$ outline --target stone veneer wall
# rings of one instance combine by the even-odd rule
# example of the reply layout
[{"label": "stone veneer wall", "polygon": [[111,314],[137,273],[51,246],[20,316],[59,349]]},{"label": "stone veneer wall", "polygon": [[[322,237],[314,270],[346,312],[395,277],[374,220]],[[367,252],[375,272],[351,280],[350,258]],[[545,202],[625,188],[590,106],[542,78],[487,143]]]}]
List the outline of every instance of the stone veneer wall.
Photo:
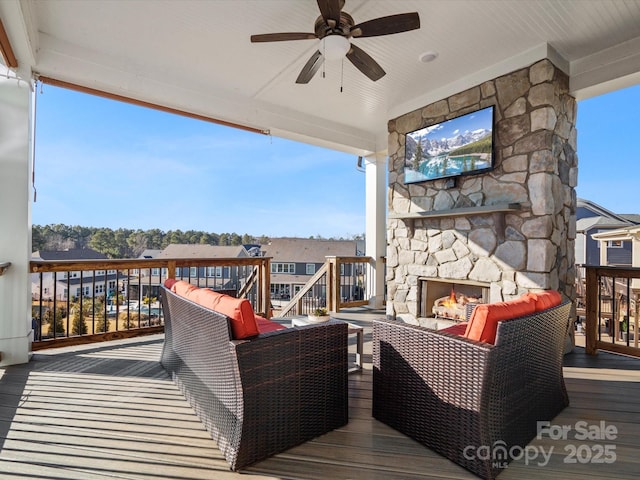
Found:
[{"label": "stone veneer wall", "polygon": [[[387,315],[414,323],[418,313],[418,283],[421,278],[461,280],[484,282],[490,286],[490,301],[507,300],[529,290],[556,288],[569,298],[575,298],[575,279],[574,253],[577,170],[576,141],[576,101],[568,92],[569,78],[548,60],[543,60],[528,67],[487,82],[389,121],[389,216],[413,212],[442,210],[509,203],[521,203],[521,211],[425,219],[388,219],[387,274],[388,299]],[[444,179],[404,185],[405,133],[492,105],[495,106],[495,169],[490,173],[458,178],[455,188],[447,188]]]}]

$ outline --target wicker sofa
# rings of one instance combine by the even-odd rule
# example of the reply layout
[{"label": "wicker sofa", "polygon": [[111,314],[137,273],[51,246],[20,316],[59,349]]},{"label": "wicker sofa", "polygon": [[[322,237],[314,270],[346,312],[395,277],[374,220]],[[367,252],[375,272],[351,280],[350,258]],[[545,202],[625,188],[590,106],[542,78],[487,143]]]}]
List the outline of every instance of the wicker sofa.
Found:
[{"label": "wicker sofa", "polygon": [[[537,434],[537,421],[552,420],[569,402],[562,373],[563,346],[569,320],[570,302],[564,302],[559,305],[536,313],[498,323],[495,344],[471,340],[461,335],[428,329],[392,320],[375,321],[373,327],[373,416],[483,478],[495,478],[512,459],[508,452],[514,446],[526,446]],[[487,447],[492,458],[484,459]]]},{"label": "wicker sofa", "polygon": [[232,470],[237,470],[348,423],[347,348],[347,323],[330,321],[321,325],[277,330],[240,340],[234,340],[229,317],[198,304],[163,287],[160,292],[165,321],[165,340],[161,361],[218,445]]}]

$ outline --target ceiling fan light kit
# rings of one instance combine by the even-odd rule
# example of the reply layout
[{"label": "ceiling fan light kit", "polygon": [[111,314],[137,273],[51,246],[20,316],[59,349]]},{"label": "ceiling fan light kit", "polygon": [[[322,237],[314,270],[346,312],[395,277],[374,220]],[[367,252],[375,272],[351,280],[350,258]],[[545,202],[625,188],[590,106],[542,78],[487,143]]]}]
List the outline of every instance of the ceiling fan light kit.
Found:
[{"label": "ceiling fan light kit", "polygon": [[320,50],[323,56],[328,60],[341,60],[349,52],[351,45],[349,41],[346,37],[339,35],[326,35],[321,41],[321,48]]},{"label": "ceiling fan light kit", "polygon": [[356,25],[350,14],[342,11],[344,0],[316,0],[321,14],[314,23],[314,33],[291,32],[260,34],[251,36],[251,43],[314,39],[320,39],[320,47],[306,63],[296,79],[296,83],[306,84],[310,81],[323,63],[325,58],[329,60],[337,60],[346,57],[352,64],[372,81],[376,81],[383,77],[386,73],[378,63],[363,50],[351,42],[351,38],[362,38],[400,33],[421,28],[418,12],[391,15],[369,20]]}]

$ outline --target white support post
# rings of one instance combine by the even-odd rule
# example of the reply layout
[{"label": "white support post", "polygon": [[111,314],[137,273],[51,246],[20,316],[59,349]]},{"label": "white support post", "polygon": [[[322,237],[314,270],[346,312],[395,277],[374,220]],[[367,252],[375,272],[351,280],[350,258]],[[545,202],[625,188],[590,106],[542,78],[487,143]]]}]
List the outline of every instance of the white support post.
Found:
[{"label": "white support post", "polygon": [[373,289],[369,304],[372,308],[379,309],[383,308],[385,289],[385,279],[386,275],[384,258],[386,254],[386,216],[387,210],[386,206],[387,186],[387,162],[386,155],[380,153],[365,157],[366,196],[366,237],[365,254],[373,259],[373,264],[369,272],[370,284]]},{"label": "white support post", "polygon": [[13,72],[8,72],[4,66],[0,64],[0,177],[2,181],[0,188],[0,262],[10,262],[11,266],[0,278],[0,349],[1,355],[0,366],[4,366],[28,362],[32,336],[31,313],[31,293],[29,267],[31,256],[31,193],[30,182],[31,161],[32,105],[32,93],[30,81],[18,81]]}]

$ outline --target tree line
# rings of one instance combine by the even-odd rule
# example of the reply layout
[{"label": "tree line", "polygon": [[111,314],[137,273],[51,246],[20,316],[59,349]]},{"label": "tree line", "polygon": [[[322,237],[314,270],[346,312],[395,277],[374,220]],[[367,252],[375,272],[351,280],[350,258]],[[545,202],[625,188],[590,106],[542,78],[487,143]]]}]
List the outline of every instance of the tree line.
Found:
[{"label": "tree line", "polygon": [[202,231],[190,230],[186,231],[176,230],[163,231],[159,229],[146,230],[119,228],[115,230],[108,228],[96,227],[69,226],[60,224],[42,226],[33,224],[32,231],[32,251],[45,250],[50,250],[54,251],[78,248],[90,248],[102,253],[113,259],[122,258],[136,258],[146,249],[163,249],[170,244],[202,244],[228,246],[233,246],[245,244],[263,244],[269,241],[268,237],[262,236],[257,238],[247,234],[241,235],[234,233],[211,233]]},{"label": "tree line", "polygon": [[[145,249],[164,249],[170,244],[201,244],[227,246],[234,246],[252,244],[263,245],[269,243],[269,237],[265,236],[255,237],[246,233],[242,235],[235,233],[214,233],[192,230],[183,231],[179,230],[170,230],[166,232],[159,229],[151,229],[147,230],[119,228],[115,230],[103,227],[95,227],[69,226],[62,224],[41,225],[32,225],[32,250],[58,251],[67,249],[82,248],[90,248],[104,254],[111,259],[128,258],[138,258]],[[365,235],[355,235],[350,240],[363,239]],[[320,234],[309,238],[324,239]],[[346,238],[330,238],[341,241]]]}]

